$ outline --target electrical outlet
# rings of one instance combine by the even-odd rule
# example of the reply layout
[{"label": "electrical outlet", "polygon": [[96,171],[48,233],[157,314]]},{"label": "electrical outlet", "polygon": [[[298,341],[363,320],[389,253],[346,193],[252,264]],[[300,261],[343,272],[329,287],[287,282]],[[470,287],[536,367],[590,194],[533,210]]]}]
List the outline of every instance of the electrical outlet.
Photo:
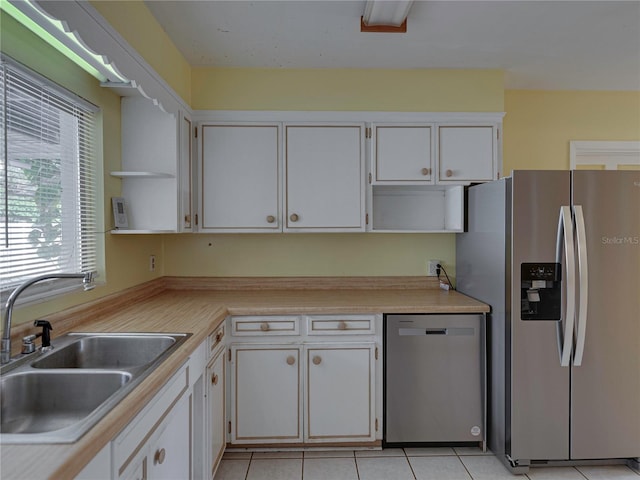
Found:
[{"label": "electrical outlet", "polygon": [[149,271],[154,273],[156,264],[155,263],[155,255],[150,255],[149,258]]},{"label": "electrical outlet", "polygon": [[429,260],[427,264],[427,276],[437,276],[437,265],[443,263],[439,260]]}]

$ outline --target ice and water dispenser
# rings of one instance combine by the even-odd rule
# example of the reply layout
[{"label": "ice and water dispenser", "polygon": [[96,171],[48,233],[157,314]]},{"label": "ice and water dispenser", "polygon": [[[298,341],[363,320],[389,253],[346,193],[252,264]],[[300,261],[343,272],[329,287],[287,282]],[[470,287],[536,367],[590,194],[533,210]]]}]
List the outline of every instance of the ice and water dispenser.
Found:
[{"label": "ice and water dispenser", "polygon": [[557,321],[561,319],[561,263],[521,263],[521,320],[546,320]]}]

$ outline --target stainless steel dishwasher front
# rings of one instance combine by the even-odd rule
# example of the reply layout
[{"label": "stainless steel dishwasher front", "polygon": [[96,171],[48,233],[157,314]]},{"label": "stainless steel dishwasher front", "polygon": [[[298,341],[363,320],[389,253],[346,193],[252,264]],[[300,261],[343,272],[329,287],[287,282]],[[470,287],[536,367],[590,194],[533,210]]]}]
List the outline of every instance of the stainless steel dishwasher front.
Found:
[{"label": "stainless steel dishwasher front", "polygon": [[485,368],[484,328],[485,316],[481,314],[393,315],[385,316],[385,391],[384,444],[389,446],[410,444],[480,442],[485,446],[485,406],[486,400],[484,376]]}]

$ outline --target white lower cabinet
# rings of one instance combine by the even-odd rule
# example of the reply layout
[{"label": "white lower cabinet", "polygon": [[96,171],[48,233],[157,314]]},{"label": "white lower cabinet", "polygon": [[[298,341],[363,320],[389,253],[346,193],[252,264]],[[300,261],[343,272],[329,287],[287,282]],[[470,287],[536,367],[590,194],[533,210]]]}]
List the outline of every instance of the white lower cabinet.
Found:
[{"label": "white lower cabinet", "polygon": [[183,366],[126,428],[112,441],[113,475],[118,479],[187,479],[191,477],[192,442],[191,437],[192,425],[191,416],[193,397],[189,387],[189,366]]},{"label": "white lower cabinet", "polygon": [[300,366],[301,348],[297,346],[277,345],[232,345],[231,350],[232,379],[231,406],[231,443],[239,444],[266,443],[281,443],[302,442],[301,416],[302,400],[300,385],[302,372]]},{"label": "white lower cabinet", "polygon": [[206,414],[207,450],[207,458],[204,460],[210,465],[209,470],[209,478],[213,477],[221,459],[226,445],[226,411],[225,407],[226,397],[226,372],[225,349],[220,349],[215,355],[207,367],[207,373],[206,377],[208,384],[206,395],[207,415]]},{"label": "white lower cabinet", "polygon": [[129,463],[125,463],[122,467],[117,478],[125,480],[152,480],[156,479],[171,480],[181,478],[187,479],[191,477],[190,451],[191,447],[190,436],[190,395],[183,395],[176,405],[168,413],[164,420],[145,443],[141,445]]},{"label": "white lower cabinet", "polygon": [[329,344],[306,345],[305,349],[306,353],[306,394],[305,437],[306,442],[339,441],[375,441],[374,410],[372,388],[374,384],[375,352],[375,343],[357,345]]},{"label": "white lower cabinet", "polygon": [[149,459],[148,468],[148,479],[156,479],[171,480],[180,478],[187,479],[191,477],[191,465],[190,461],[191,451],[190,433],[191,425],[190,417],[191,399],[190,395],[183,395],[171,411],[163,425],[150,440],[148,452]]},{"label": "white lower cabinet", "polygon": [[[381,388],[378,351],[379,340],[376,332],[381,332],[381,315],[323,315],[321,316],[251,317],[252,321],[272,326],[250,337],[232,338],[230,361],[231,391],[229,396],[230,408],[230,443],[234,445],[325,444],[367,443],[382,439],[377,429]],[[300,334],[277,337],[278,322],[295,322],[295,330]],[[241,324],[243,317],[232,317],[231,325]]]}]

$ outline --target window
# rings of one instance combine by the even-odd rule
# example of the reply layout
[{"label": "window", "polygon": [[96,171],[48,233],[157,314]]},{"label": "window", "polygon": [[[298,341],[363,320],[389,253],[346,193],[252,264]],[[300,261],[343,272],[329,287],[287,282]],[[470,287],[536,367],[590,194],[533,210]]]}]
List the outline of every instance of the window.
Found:
[{"label": "window", "polygon": [[[96,206],[95,160],[93,138],[96,107],[2,55],[0,66],[0,137],[2,141],[0,172],[0,210],[1,214],[0,249],[0,289],[4,298],[17,286],[25,280],[39,275],[53,273],[74,273],[97,269]],[[68,282],[56,281],[45,285],[46,296],[70,287]]]}]

